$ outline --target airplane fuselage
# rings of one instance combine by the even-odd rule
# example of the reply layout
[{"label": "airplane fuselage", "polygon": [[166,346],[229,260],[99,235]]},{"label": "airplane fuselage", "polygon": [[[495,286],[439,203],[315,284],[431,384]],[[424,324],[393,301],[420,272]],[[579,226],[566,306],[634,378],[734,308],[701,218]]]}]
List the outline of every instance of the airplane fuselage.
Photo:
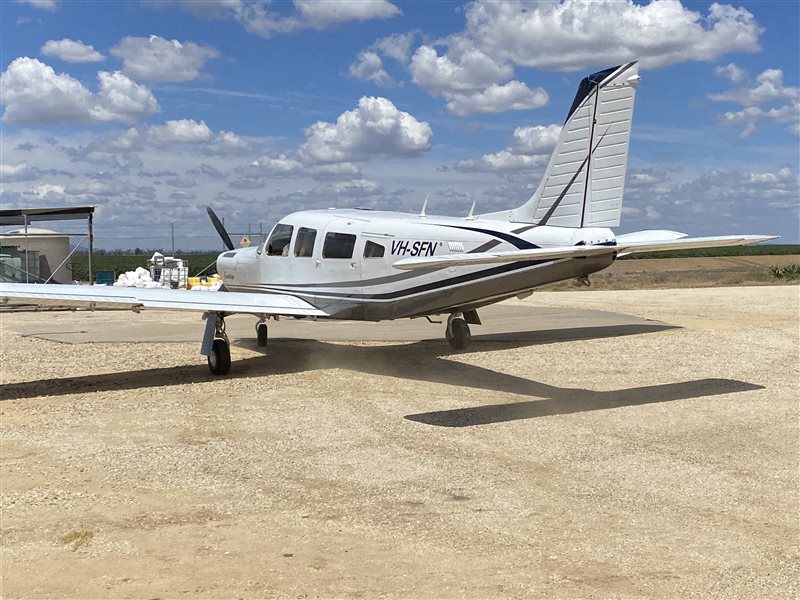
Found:
[{"label": "airplane fuselage", "polygon": [[338,319],[382,320],[466,311],[524,293],[547,283],[590,275],[610,265],[615,256],[527,261],[501,265],[459,266],[408,271],[399,270],[391,265],[402,258],[517,250],[541,247],[590,244],[614,245],[615,237],[611,229],[551,227],[486,219],[432,216],[350,209],[332,210],[294,212],[280,221],[265,242],[257,246],[221,253],[216,267],[229,291],[289,294],[298,297]]}]

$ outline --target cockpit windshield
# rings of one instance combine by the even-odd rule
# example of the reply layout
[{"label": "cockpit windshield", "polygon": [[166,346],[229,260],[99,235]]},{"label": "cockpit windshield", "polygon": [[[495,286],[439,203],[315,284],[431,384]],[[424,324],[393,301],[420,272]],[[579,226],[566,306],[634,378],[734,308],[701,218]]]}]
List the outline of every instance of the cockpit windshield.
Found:
[{"label": "cockpit windshield", "polygon": [[293,226],[279,223],[274,228],[267,242],[267,254],[270,256],[288,256],[289,246],[293,231]]}]

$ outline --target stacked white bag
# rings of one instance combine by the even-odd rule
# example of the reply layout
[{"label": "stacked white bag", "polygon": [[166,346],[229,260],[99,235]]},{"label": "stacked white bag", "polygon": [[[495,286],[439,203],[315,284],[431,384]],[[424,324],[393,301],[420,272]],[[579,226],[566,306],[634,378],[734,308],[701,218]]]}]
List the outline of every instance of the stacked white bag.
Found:
[{"label": "stacked white bag", "polygon": [[134,271],[130,271],[120,274],[113,286],[126,287],[149,288],[156,288],[163,287],[161,283],[153,281],[149,272],[149,271],[141,267],[137,267]]}]

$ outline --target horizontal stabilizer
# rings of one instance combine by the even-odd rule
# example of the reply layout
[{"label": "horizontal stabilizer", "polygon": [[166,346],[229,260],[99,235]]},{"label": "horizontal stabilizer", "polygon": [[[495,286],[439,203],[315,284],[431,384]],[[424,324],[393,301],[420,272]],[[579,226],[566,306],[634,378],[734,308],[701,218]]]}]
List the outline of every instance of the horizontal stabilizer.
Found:
[{"label": "horizontal stabilizer", "polygon": [[618,237],[617,242],[618,252],[627,254],[634,253],[704,248],[746,245],[777,239],[778,236],[748,235],[741,235],[737,236],[724,236],[689,238],[684,238],[669,240],[620,241]]},{"label": "horizontal stabilizer", "polygon": [[[402,259],[392,264],[395,268],[405,270],[440,268],[526,261],[541,261],[567,259],[614,254],[619,255],[646,252],[753,244],[774,239],[777,236],[756,236],[752,235],[670,239],[663,235],[659,236],[665,239],[629,241],[617,239],[617,245],[580,245],[530,249],[501,252],[488,252],[420,257]],[[677,232],[656,231],[655,234],[665,234],[684,235]]]},{"label": "horizontal stabilizer", "polygon": [[0,303],[8,304],[95,308],[182,310],[186,311],[215,312],[299,316],[329,316],[325,312],[314,307],[303,300],[290,295],[212,291],[197,291],[78,285],[30,284],[18,284],[0,283]]},{"label": "horizontal stabilizer", "polygon": [[673,240],[688,237],[688,234],[669,230],[645,230],[643,231],[633,232],[616,236],[617,243],[630,242],[653,241],[658,241]]}]

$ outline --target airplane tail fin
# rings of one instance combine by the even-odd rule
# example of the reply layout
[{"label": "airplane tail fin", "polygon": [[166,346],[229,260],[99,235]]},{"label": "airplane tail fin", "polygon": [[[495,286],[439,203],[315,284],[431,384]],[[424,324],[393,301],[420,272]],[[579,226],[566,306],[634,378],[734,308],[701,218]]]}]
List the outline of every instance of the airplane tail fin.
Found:
[{"label": "airplane tail fin", "polygon": [[635,92],[639,81],[637,61],[591,74],[582,80],[560,135],[558,142],[538,188],[529,201],[516,209],[482,215],[481,218],[566,227],[614,227],[619,226]]}]

